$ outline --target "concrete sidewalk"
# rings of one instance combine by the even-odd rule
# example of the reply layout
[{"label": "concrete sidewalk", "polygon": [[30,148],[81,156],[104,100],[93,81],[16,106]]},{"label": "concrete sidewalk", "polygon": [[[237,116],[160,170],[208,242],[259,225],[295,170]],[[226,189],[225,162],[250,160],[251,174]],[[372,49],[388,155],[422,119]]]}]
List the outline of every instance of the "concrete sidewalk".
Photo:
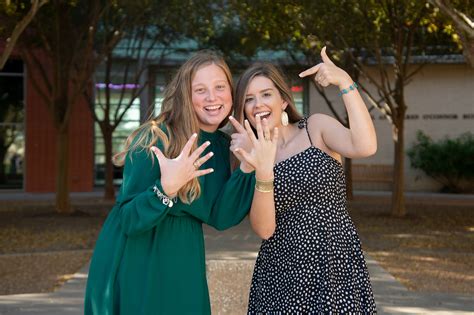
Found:
[{"label": "concrete sidewalk", "polygon": [[[249,288],[254,262],[260,241],[252,232],[247,221],[238,226],[225,232],[218,232],[209,227],[205,228],[207,262],[209,287],[213,309],[213,314],[245,314]],[[445,294],[425,294],[409,291],[382,268],[371,257],[367,257],[367,261],[379,314],[474,314],[474,297],[464,296]],[[82,305],[88,267],[86,265],[70,280],[56,292],[45,294],[28,294],[0,296],[0,314],[9,315],[31,314],[44,315],[78,315],[83,313]]]}]

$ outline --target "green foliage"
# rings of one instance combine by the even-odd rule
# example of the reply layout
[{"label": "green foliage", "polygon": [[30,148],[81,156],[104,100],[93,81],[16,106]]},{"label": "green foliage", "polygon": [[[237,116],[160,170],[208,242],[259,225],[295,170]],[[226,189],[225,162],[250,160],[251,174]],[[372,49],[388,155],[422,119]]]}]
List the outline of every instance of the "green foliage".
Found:
[{"label": "green foliage", "polygon": [[470,191],[474,188],[472,183],[474,179],[474,135],[470,132],[463,134],[457,138],[453,139],[446,138],[436,142],[421,131],[417,131],[417,141],[412,148],[407,151],[411,164],[414,168],[423,170],[429,176],[443,184],[443,191],[448,192],[466,192]]}]

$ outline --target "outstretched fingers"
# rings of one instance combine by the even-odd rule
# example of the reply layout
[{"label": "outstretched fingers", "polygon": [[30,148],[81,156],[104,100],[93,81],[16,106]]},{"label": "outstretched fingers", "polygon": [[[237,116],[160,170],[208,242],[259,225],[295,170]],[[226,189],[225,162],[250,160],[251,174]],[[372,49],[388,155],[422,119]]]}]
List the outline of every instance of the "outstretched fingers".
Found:
[{"label": "outstretched fingers", "polygon": [[273,136],[272,140],[273,144],[277,145],[278,141],[279,131],[277,127],[275,127],[273,132]]},{"label": "outstretched fingers", "polygon": [[320,63],[300,73],[299,76],[301,78],[312,75],[316,74],[319,70],[319,69],[323,63]]},{"label": "outstretched fingers", "polygon": [[256,116],[256,128],[258,140],[262,140],[265,139],[263,130],[261,118],[258,116]]},{"label": "outstretched fingers", "polygon": [[154,146],[153,146],[150,148],[153,153],[154,153],[158,160],[161,166],[163,160],[167,158],[166,157],[158,147]]},{"label": "outstretched fingers", "polygon": [[229,116],[229,121],[230,121],[232,125],[238,133],[246,133],[246,129],[232,116]]},{"label": "outstretched fingers", "polygon": [[196,170],[194,174],[194,177],[198,177],[209,174],[215,171],[214,170],[213,168],[207,168],[209,169],[200,170]]},{"label": "outstretched fingers", "polygon": [[192,147],[197,138],[197,134],[195,132],[188,140],[183,148],[181,152],[181,155],[189,156]]},{"label": "outstretched fingers", "polygon": [[245,120],[244,123],[247,133],[249,137],[253,144],[254,145],[258,142],[257,138],[256,138],[254,133],[252,129],[248,120]]},{"label": "outstretched fingers", "polygon": [[208,141],[206,141],[194,151],[193,151],[189,157],[194,161],[198,159],[204,151],[210,144],[210,142]]},{"label": "outstretched fingers", "polygon": [[194,167],[197,169],[202,165],[208,161],[214,154],[213,152],[210,152],[204,156],[199,158],[193,162]]},{"label": "outstretched fingers", "polygon": [[268,120],[264,118],[262,122],[263,127],[263,131],[264,139],[267,140],[271,140],[271,135],[270,130],[268,124]]}]

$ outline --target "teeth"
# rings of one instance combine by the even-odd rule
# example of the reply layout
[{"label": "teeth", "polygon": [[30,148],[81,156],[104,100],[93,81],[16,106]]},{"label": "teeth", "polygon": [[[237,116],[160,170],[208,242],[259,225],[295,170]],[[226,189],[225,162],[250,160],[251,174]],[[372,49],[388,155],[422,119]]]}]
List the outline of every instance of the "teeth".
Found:
[{"label": "teeth", "polygon": [[266,116],[270,114],[270,112],[266,111],[268,112],[262,112],[255,114],[255,117],[260,116],[258,117]]},{"label": "teeth", "polygon": [[216,105],[214,106],[210,106],[204,108],[207,110],[215,110],[220,108],[222,106],[220,105]]}]

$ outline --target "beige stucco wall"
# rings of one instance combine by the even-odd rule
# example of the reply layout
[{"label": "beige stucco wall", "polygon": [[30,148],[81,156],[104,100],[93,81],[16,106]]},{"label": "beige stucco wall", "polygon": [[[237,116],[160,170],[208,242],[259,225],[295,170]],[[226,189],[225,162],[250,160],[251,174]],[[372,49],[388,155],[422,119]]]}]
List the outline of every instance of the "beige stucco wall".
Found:
[{"label": "beige stucco wall", "polygon": [[[468,131],[474,132],[474,70],[463,64],[431,64],[426,66],[414,76],[412,82],[405,88],[406,102],[408,108],[407,115],[418,115],[418,119],[407,119],[405,129],[405,148],[409,148],[415,140],[416,130],[422,130],[434,139],[456,136]],[[389,165],[393,164],[393,146],[391,126],[388,121],[381,119],[378,111],[374,109],[372,113],[378,137],[378,152],[373,156],[365,159],[355,160],[353,164],[382,164]],[[411,168],[408,157],[406,157],[405,169],[406,181],[405,186],[407,191],[439,191],[440,185],[429,178],[422,172]],[[330,113],[325,102],[310,83],[310,113]],[[328,93],[331,99],[341,112],[345,109],[341,99],[337,95],[338,89],[334,87],[327,87]],[[430,119],[425,116],[431,114],[457,114],[457,119]],[[369,68],[370,73],[376,75],[375,68]],[[470,118],[463,117],[470,114]]]}]

